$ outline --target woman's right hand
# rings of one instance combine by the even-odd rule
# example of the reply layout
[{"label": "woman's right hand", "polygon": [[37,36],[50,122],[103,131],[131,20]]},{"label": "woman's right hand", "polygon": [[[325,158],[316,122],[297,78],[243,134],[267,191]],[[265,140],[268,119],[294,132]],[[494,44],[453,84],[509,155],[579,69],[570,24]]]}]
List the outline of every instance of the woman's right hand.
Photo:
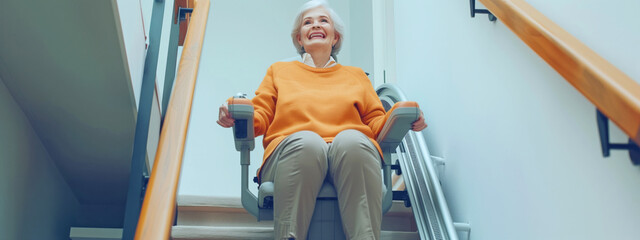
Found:
[{"label": "woman's right hand", "polygon": [[217,123],[221,126],[225,128],[228,128],[234,126],[234,123],[235,121],[230,114],[226,105],[227,104],[224,104],[220,106],[219,111],[219,118],[217,121]]}]

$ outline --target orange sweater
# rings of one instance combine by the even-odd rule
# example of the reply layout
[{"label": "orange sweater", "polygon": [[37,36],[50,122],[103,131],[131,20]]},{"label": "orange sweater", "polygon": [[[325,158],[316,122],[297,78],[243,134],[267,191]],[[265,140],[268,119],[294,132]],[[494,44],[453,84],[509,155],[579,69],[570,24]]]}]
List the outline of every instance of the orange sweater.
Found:
[{"label": "orange sweater", "polygon": [[252,100],[255,109],[254,120],[254,130],[255,136],[265,135],[263,139],[264,153],[263,164],[281,141],[289,135],[299,131],[308,130],[317,133],[327,142],[331,142],[336,135],[345,129],[355,129],[368,136],[381,153],[380,148],[375,140],[387,119],[384,109],[369,79],[361,69],[356,67],[344,66],[338,64],[329,68],[314,68],[297,61],[290,62],[277,62],[268,69],[264,79],[255,93],[257,95]]}]

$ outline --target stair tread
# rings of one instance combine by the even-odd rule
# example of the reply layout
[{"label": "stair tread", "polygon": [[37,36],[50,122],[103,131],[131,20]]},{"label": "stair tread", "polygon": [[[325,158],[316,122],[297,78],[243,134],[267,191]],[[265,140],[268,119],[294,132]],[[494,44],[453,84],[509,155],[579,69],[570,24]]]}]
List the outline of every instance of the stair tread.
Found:
[{"label": "stair tread", "polygon": [[[247,211],[243,208],[241,200],[239,197],[224,197],[204,196],[186,195],[178,196],[177,203],[179,211],[194,211],[217,212],[224,212],[247,213]],[[391,209],[384,215],[407,214],[412,214],[411,208],[405,208],[403,201],[393,201]]]},{"label": "stair tread", "polygon": [[[273,227],[273,221],[257,221],[255,217],[247,212],[242,206],[241,201],[239,197],[223,197],[201,196],[179,195],[177,201],[178,205],[177,226],[191,226],[198,227],[202,226],[217,227]],[[404,207],[403,201],[395,201],[392,206],[391,210],[384,215],[382,221],[382,231],[415,231],[417,228],[411,209]]]},{"label": "stair tread", "polygon": [[[226,239],[232,240],[235,239],[258,240],[267,239],[273,239],[273,227],[227,227],[205,226],[173,226],[171,235],[173,240],[202,240],[207,239],[211,240]],[[415,240],[419,239],[418,233],[414,232],[390,231],[381,231],[381,239],[406,240]]]},{"label": "stair tread", "polygon": [[184,195],[180,195],[177,199],[178,210],[195,211],[212,211],[235,212],[246,212],[242,205],[241,199],[238,197],[220,197],[206,196]]}]

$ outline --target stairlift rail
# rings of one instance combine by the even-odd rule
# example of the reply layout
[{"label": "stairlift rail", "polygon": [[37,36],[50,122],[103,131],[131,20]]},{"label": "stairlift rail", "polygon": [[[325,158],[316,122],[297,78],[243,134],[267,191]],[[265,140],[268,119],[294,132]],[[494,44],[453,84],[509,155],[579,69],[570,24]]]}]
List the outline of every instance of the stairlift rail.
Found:
[{"label": "stairlift rail", "polygon": [[[409,197],[412,203],[412,209],[421,239],[458,239],[455,226],[453,222],[437,175],[429,154],[428,149],[421,132],[411,132],[405,136],[402,143],[396,151],[403,173],[403,177]],[[396,86],[389,84],[384,84],[377,89],[378,94],[383,101],[391,101],[390,106],[395,102],[404,101],[407,99],[404,95]]]},{"label": "stairlift rail", "polygon": [[[448,231],[454,231],[448,234],[455,234],[455,228],[453,220],[450,214],[448,205],[443,193],[440,183],[439,179],[432,161],[429,158],[429,161],[425,161],[432,183],[438,183],[433,186],[438,194],[436,196],[441,209],[446,209],[446,211],[441,212]],[[416,132],[412,134],[417,141],[418,148],[421,152],[422,156],[426,156],[429,157],[430,155],[422,132]]]}]

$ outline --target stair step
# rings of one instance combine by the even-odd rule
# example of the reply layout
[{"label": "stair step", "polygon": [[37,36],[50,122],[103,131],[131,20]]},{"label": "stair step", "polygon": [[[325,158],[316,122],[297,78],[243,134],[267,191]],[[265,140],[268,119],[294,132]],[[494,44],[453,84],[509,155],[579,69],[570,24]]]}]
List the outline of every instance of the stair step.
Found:
[{"label": "stair step", "polygon": [[[264,221],[258,222],[254,216],[250,214],[242,207],[240,198],[226,197],[178,196],[178,212],[177,225],[184,227],[190,226],[199,227],[229,227],[260,228],[273,228],[273,221]],[[403,201],[394,201],[391,210],[384,215],[382,221],[382,231],[416,232],[417,229],[413,215],[410,208],[405,208]]]},{"label": "stair step", "polygon": [[[172,229],[172,239],[175,240],[238,240],[269,240],[274,239],[273,232],[273,227],[230,227],[196,226],[174,226]],[[381,236],[381,240],[420,240],[419,236],[417,232],[386,231],[382,231]]]}]

